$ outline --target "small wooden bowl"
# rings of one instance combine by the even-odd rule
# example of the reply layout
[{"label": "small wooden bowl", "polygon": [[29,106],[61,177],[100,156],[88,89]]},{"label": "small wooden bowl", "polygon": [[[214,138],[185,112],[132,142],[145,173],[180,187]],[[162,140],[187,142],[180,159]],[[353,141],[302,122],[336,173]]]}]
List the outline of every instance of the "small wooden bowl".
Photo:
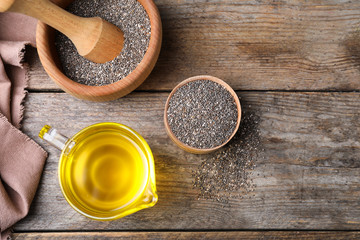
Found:
[{"label": "small wooden bowl", "polygon": [[[90,86],[78,83],[68,78],[61,70],[61,66],[55,46],[55,30],[47,25],[39,21],[37,26],[36,37],[37,48],[41,63],[48,74],[64,91],[78,98],[93,101],[109,101],[119,98],[128,94],[138,87],[148,76],[154,67],[160,52],[162,37],[162,31],[160,15],[156,6],[152,0],[138,0],[145,9],[150,19],[151,31],[151,35],[148,48],[142,60],[134,70],[126,77],[114,83],[103,86]],[[64,8],[70,4],[73,0],[55,0],[54,3]]]},{"label": "small wooden bowl", "polygon": [[[165,105],[164,116],[164,122],[166,131],[171,140],[181,148],[186,151],[191,153],[198,154],[204,154],[212,152],[222,147],[228,143],[233,137],[236,133],[239,127],[241,118],[241,107],[240,102],[238,97],[234,91],[227,83],[220,79],[212,76],[204,75],[196,76],[187,79],[178,84],[172,91],[169,96],[167,100]],[[195,148],[187,145],[179,140],[171,130],[168,121],[167,115],[167,111],[169,107],[169,102],[172,97],[177,90],[181,87],[188,83],[194,81],[198,80],[209,80],[217,83],[225,87],[233,97],[235,101],[238,110],[237,123],[233,133],[224,143],[218,146],[211,148],[205,149]]]}]

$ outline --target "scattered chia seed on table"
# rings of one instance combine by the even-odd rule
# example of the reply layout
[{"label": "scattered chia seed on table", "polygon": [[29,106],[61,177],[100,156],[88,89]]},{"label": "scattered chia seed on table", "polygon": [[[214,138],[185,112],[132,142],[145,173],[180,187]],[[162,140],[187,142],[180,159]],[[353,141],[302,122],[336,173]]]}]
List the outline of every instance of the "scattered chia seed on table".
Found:
[{"label": "scattered chia seed on table", "polygon": [[113,60],[102,64],[92,62],[79,55],[73,43],[64,35],[60,33],[56,34],[55,44],[63,70],[66,76],[79,83],[92,86],[100,86],[110,84],[122,79],[132,72],[142,60],[147,50],[149,44],[151,32],[150,20],[143,6],[136,0],[76,0],[68,6],[67,11],[82,17],[91,17],[98,16],[120,28],[124,34],[124,45],[121,54]]},{"label": "scattered chia seed on table", "polygon": [[167,112],[168,122],[171,130],[178,139],[185,144],[192,147],[202,149],[212,148],[220,145],[227,141],[234,131],[237,123],[238,112],[234,98],[229,91],[219,84],[209,80],[196,80],[188,83],[178,88],[169,101],[169,106]]},{"label": "scattered chia seed on table", "polygon": [[227,204],[230,198],[241,198],[247,194],[254,191],[256,186],[253,182],[250,176],[251,171],[254,169],[256,161],[261,155],[263,151],[260,136],[260,132],[257,126],[260,118],[253,113],[244,111],[239,130],[232,140],[228,144],[211,155],[207,155],[205,159],[193,173],[194,180],[193,187],[199,190],[198,199],[209,199]]}]

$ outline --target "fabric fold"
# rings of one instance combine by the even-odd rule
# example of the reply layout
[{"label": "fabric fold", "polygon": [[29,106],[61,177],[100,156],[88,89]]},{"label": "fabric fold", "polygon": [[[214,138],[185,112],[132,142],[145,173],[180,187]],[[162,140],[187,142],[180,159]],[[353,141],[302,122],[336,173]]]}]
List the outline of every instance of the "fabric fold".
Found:
[{"label": "fabric fold", "polygon": [[32,18],[12,13],[0,13],[0,234],[2,240],[7,239],[11,232],[11,227],[18,221],[27,215],[41,177],[47,154],[39,145],[19,130],[23,116],[24,109],[23,104],[26,94],[26,90],[28,78],[28,66],[24,60],[27,45],[35,46],[35,36],[36,20]]},{"label": "fabric fold", "polygon": [[47,153],[38,145],[10,123],[4,115],[0,114],[0,135],[2,139],[2,144],[0,144],[0,175],[1,179],[0,190],[0,207],[1,217],[0,226],[2,230],[5,230],[27,215],[31,202],[35,194],[37,186],[39,182]]},{"label": "fabric fold", "polygon": [[[28,65],[24,61],[24,57],[26,46],[30,42],[18,42],[0,41],[0,77],[0,112],[4,114],[8,119],[15,127],[19,128],[23,113],[22,103],[25,97],[26,93],[25,88],[27,87],[28,75],[27,77]],[[16,81],[12,81],[9,79],[16,79]]]}]

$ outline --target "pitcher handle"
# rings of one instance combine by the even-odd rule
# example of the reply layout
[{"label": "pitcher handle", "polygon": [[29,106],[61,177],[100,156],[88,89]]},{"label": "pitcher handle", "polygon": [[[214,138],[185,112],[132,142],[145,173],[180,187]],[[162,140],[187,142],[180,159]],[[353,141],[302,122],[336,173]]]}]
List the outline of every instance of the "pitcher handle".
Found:
[{"label": "pitcher handle", "polygon": [[69,139],[61,134],[55,129],[48,125],[45,125],[41,130],[38,136],[52,145],[60,150],[63,150],[66,144]]}]

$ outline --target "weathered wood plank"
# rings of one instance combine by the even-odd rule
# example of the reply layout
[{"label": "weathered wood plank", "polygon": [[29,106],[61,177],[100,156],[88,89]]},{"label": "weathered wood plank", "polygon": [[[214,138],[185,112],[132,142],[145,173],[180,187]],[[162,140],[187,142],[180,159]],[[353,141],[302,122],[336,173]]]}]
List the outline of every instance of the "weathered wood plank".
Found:
[{"label": "weathered wood plank", "polygon": [[177,240],[200,239],[219,239],[223,240],[230,239],[288,239],[286,240],[294,239],[320,239],[339,240],[343,239],[350,240],[360,238],[360,232],[308,232],[290,231],[282,232],[278,231],[242,232],[235,231],[233,232],[87,232],[65,233],[14,233],[14,240],[29,239],[29,240],[34,239],[38,240],[45,239],[61,240],[64,239],[118,239],[138,239],[145,240],[150,239],[165,240]]},{"label": "weathered wood plank", "polygon": [[[184,152],[175,146],[167,136],[162,122],[164,106],[168,93],[145,93],[137,92],[115,101],[106,103],[94,103],[77,100],[64,93],[30,93],[26,105],[26,110],[23,129],[30,136],[42,145],[51,154],[48,158],[38,192],[28,216],[15,226],[15,230],[23,231],[62,230],[148,230],[171,229],[175,230],[192,229],[204,230],[211,229],[360,229],[360,140],[360,93],[297,93],[275,92],[238,92],[245,112],[244,116],[250,112],[256,115],[260,121],[258,127],[264,151],[257,161],[257,164],[250,177],[257,186],[252,194],[243,194],[242,198],[234,197],[226,204],[204,199],[197,200],[198,190],[192,188],[193,172],[208,155],[200,156]],[[152,149],[155,157],[159,202],[153,207],[112,222],[99,222],[87,219],[71,209],[62,196],[57,179],[57,167],[59,152],[39,139],[37,135],[43,124],[50,124],[69,137],[85,126],[102,121],[111,121],[120,122],[133,128],[145,137]]]},{"label": "weathered wood plank", "polygon": [[[261,0],[238,1],[228,0],[202,1],[193,1],[181,0],[177,1],[155,0],[160,11],[163,24],[163,44],[159,60],[152,74],[139,89],[146,90],[169,90],[182,80],[191,76],[202,74],[214,75],[225,80],[233,87],[238,90],[268,90],[272,89],[285,90],[360,90],[360,1],[338,0],[319,1],[315,0],[299,0],[283,1]],[[30,75],[30,89],[58,89],[42,69],[37,57],[33,56],[32,71]]]}]

